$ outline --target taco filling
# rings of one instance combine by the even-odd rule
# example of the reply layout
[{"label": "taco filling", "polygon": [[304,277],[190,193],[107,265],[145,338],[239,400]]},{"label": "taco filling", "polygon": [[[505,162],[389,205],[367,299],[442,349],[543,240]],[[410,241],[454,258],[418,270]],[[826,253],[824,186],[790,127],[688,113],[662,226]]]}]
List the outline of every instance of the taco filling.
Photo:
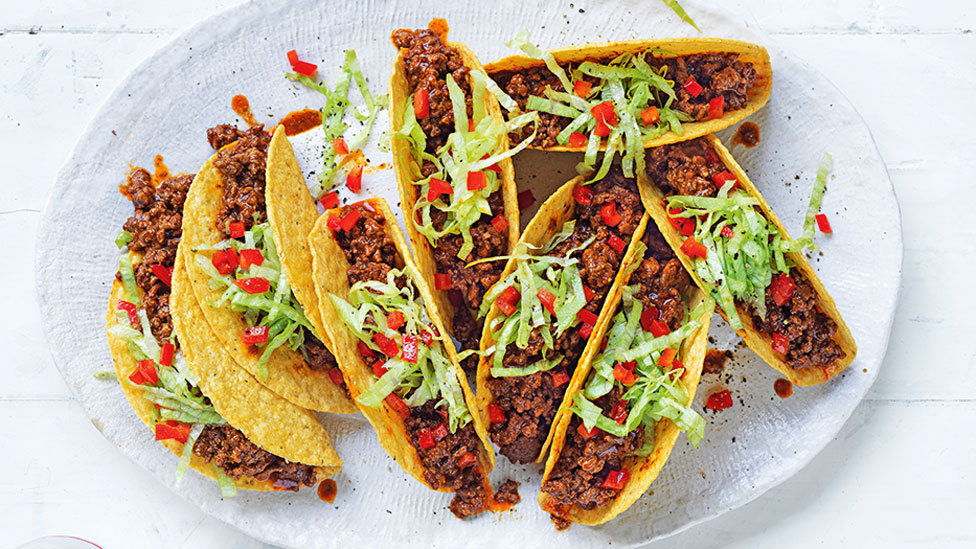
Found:
[{"label": "taco filling", "polygon": [[639,225],[643,210],[634,180],[625,178],[617,171],[612,171],[606,178],[590,186],[579,185],[574,189],[575,217],[536,254],[523,247],[516,250],[516,268],[487,294],[480,311],[483,316],[495,305],[502,312],[491,325],[495,343],[493,355],[489,357],[490,372],[487,387],[491,395],[489,435],[501,453],[514,462],[524,463],[536,460],[540,454],[559,406],[616,275],[631,237]]},{"label": "taco filling", "polygon": [[[790,240],[765,218],[755,197],[744,191],[713,149],[703,138],[647,150],[647,174],[667,198],[669,220],[686,239],[681,251],[693,258],[696,271],[702,280],[711,284],[710,293],[722,309],[733,329],[739,330],[743,327],[740,315],[749,315],[755,327],[772,345],[773,350],[793,369],[814,367],[829,368],[847,355],[834,338],[839,327],[820,307],[817,292],[785,254],[812,247],[812,225],[801,239]],[[811,211],[819,209],[818,194],[822,194],[826,174],[822,169],[811,203]]]},{"label": "taco filling", "polygon": [[374,383],[356,397],[359,404],[375,408],[386,404],[402,418],[411,444],[416,450],[424,468],[424,478],[433,489],[446,489],[456,493],[449,509],[461,519],[486,511],[490,503],[485,475],[478,457],[483,447],[476,433],[457,374],[444,346],[451,344],[444,334],[439,334],[427,312],[420,294],[403,265],[396,248],[386,229],[387,219],[366,202],[342,207],[330,220],[329,225],[349,264],[346,276],[351,287],[348,301],[332,296],[332,302],[347,327],[358,340],[358,352],[375,377]]},{"label": "taco filling", "polygon": [[398,29],[392,35],[393,42],[402,52],[407,82],[411,90],[406,106],[403,124],[397,135],[409,143],[414,165],[407,171],[412,184],[419,189],[408,221],[431,244],[436,273],[434,282],[435,290],[448,292],[455,310],[449,326],[464,350],[477,349],[483,325],[476,315],[485,293],[499,279],[504,262],[481,260],[506,254],[510,219],[504,210],[502,169],[498,163],[528,146],[528,142],[507,151],[506,135],[527,123],[534,117],[526,116],[505,122],[492,116],[485,108],[485,93],[494,93],[484,73],[465,66],[460,51],[442,41],[432,30]]},{"label": "taco filling", "polygon": [[687,405],[689,393],[681,379],[685,369],[680,352],[682,342],[699,327],[703,310],[692,311],[685,296],[692,283],[684,268],[653,225],[648,226],[643,242],[646,252],[630,278],[630,285],[624,288],[623,300],[601,344],[603,351],[594,358],[592,371],[580,391],[574,395],[573,415],[558,460],[540,489],[553,498],[555,505],[547,509],[559,530],[569,526],[569,507],[576,506],[588,510],[604,507],[614,500],[626,486],[637,467],[634,460],[648,456],[655,448],[655,425],[661,418],[669,418],[687,433],[694,445],[703,437],[704,420]]},{"label": "taco filling", "polygon": [[[241,336],[242,342],[255,348],[261,354],[258,365],[262,377],[266,379],[268,360],[275,349],[285,346],[301,352],[307,368],[314,371],[332,371],[338,367],[334,356],[318,337],[293,292],[281,264],[280,257],[268,222],[265,198],[267,154],[271,137],[260,124],[243,131],[224,123],[208,130],[207,136],[211,146],[218,150],[213,163],[220,175],[223,186],[222,201],[216,220],[216,228],[227,238],[215,246],[216,250],[211,260],[199,254],[195,261],[210,275],[212,286],[225,288],[221,298],[211,306],[228,307],[243,314],[249,326]],[[334,382],[342,386],[341,377],[331,376]]]},{"label": "taco filling", "polygon": [[[125,289],[125,300],[118,302],[118,323],[110,329],[111,335],[126,340],[129,352],[138,363],[137,369],[120,383],[139,386],[143,397],[155,404],[153,417],[156,440],[172,439],[185,444],[178,475],[185,473],[192,453],[208,460],[214,467],[224,495],[234,495],[234,483],[227,478],[269,481],[278,490],[298,490],[299,486],[314,486],[316,477],[312,466],[290,462],[256,446],[220,416],[197,385],[196,377],[178,352],[179,344],[173,332],[173,323],[169,308],[170,286],[182,230],[182,208],[194,176],[184,174],[165,179],[156,186],[147,170],[138,167],[129,174],[123,191],[132,201],[134,213],[125,223],[116,243],[123,245],[118,277]],[[133,266],[129,253],[142,258]]]},{"label": "taco filling", "polygon": [[722,118],[726,112],[742,109],[747,105],[749,91],[757,82],[757,72],[754,64],[740,61],[737,53],[714,52],[677,56],[659,48],[573,63],[559,64],[551,53],[542,51],[528,41],[528,34],[524,32],[508,44],[545,63],[517,70],[500,70],[490,75],[515,101],[520,111],[537,113],[539,121],[511,134],[512,140],[522,140],[534,133],[532,144],[537,147],[569,146],[575,149],[586,149],[585,166],[595,168],[598,147],[604,142],[607,149],[596,178],[607,173],[616,149],[622,152],[624,175],[634,176],[633,165],[641,172],[643,143],[671,131],[679,135],[683,134],[682,123]]}]

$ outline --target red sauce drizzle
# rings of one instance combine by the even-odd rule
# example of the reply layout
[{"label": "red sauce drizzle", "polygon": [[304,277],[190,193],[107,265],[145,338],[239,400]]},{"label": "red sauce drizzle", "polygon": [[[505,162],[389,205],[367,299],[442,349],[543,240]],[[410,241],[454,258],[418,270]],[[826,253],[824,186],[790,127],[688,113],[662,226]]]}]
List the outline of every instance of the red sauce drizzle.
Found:
[{"label": "red sauce drizzle", "polygon": [[732,140],[732,144],[740,144],[750,148],[758,144],[760,140],[760,129],[758,125],[752,122],[744,122],[738,129]]},{"label": "red sauce drizzle", "polygon": [[235,113],[249,126],[253,126],[257,124],[250,107],[248,99],[244,95],[238,94],[233,97],[231,101],[231,106]]},{"label": "red sauce drizzle", "polygon": [[154,158],[154,172],[152,177],[152,181],[155,186],[157,186],[165,179],[169,177],[170,173],[168,168],[164,163],[163,155],[156,155]]},{"label": "red sauce drizzle", "polygon": [[331,479],[326,479],[321,482],[317,488],[318,497],[323,501],[332,504],[334,501],[337,494],[337,485],[335,480]]},{"label": "red sauce drizzle", "polygon": [[317,127],[321,125],[322,121],[322,112],[312,109],[304,109],[299,111],[293,111],[280,120],[278,124],[284,126],[286,135],[291,136],[296,135]]},{"label": "red sauce drizzle", "polygon": [[774,389],[776,393],[779,397],[784,399],[790,397],[793,392],[793,387],[792,383],[788,380],[782,378],[778,378],[774,383]]}]

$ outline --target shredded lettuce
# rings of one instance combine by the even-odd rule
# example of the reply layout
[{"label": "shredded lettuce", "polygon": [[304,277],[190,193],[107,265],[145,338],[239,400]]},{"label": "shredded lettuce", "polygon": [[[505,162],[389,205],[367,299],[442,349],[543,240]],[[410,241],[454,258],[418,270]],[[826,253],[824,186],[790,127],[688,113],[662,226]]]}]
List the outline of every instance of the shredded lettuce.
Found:
[{"label": "shredded lettuce", "polygon": [[823,195],[826,189],[826,181],[831,169],[833,160],[831,155],[827,152],[825,152],[819,166],[817,176],[811,194],[810,200],[806,214],[802,236],[802,240],[812,242],[815,232],[815,219],[820,210]]},{"label": "shredded lettuce", "polygon": [[220,468],[213,464],[212,463],[216,478],[221,490],[221,496],[225,498],[237,496],[237,489],[232,479]]},{"label": "shredded lettuce", "polygon": [[186,443],[184,445],[176,471],[176,485],[180,486],[189,466],[193,454],[192,450],[195,443],[202,431],[205,425],[199,424],[193,424],[188,435]]},{"label": "shredded lettuce", "polygon": [[[548,255],[561,243],[572,235],[575,225],[575,221],[567,221],[556,235],[535,255],[528,253],[528,244],[522,243],[511,256],[483,260],[513,259],[517,262],[514,271],[498,282],[486,293],[479,310],[479,317],[486,316],[496,301],[509,286],[514,287],[521,296],[512,315],[499,315],[492,326],[495,342],[491,362],[491,374],[496,377],[523,376],[551,369],[562,361],[562,355],[553,356],[554,340],[570,328],[579,324],[578,314],[586,305],[582,281],[578,269],[579,258],[572,257],[595,241],[593,237],[561,256]],[[543,340],[540,359],[534,363],[523,367],[505,367],[503,361],[506,351],[511,344],[522,350],[528,348],[530,335],[535,329]],[[550,292],[554,297],[553,308],[554,315],[544,307],[537,295],[543,290]]]},{"label": "shredded lettuce", "polygon": [[127,248],[123,248],[119,261],[119,269],[125,294],[124,293],[125,300],[137,306],[141,304],[130,255]]},{"label": "shredded lettuce", "polygon": [[[409,407],[418,407],[435,398],[435,407],[446,407],[448,414],[449,429],[452,433],[472,420],[464,398],[464,394],[458,378],[457,365],[450,360],[444,345],[451,345],[449,339],[435,329],[419,294],[410,280],[412,276],[407,270],[393,270],[388,272],[386,281],[358,281],[350,289],[348,301],[330,293],[330,298],[348,330],[362,343],[379,354],[384,355],[374,340],[374,335],[380,333],[392,339],[400,340],[407,335],[417,336],[418,357],[416,362],[404,361],[402,354],[386,360],[384,367],[388,370],[356,398],[359,403],[371,407],[379,407],[388,395],[395,392]],[[387,325],[387,316],[395,311],[403,315],[404,324],[395,331]],[[430,345],[425,344],[420,336],[423,331],[431,334]]]},{"label": "shredded lettuce", "polygon": [[660,0],[666,5],[673,10],[675,14],[685,22],[695,28],[700,34],[702,31],[678,2],[677,0]]},{"label": "shredded lettuce", "polygon": [[[214,307],[228,307],[233,311],[241,312],[249,326],[268,326],[268,342],[257,346],[263,350],[258,362],[259,372],[263,380],[268,378],[267,366],[271,355],[277,348],[284,346],[304,353],[305,331],[318,337],[314,329],[294,295],[280,260],[270,226],[267,222],[252,226],[250,230],[245,232],[244,241],[229,239],[218,243],[213,249],[233,249],[258,248],[265,260],[261,266],[253,265],[247,270],[238,267],[233,274],[221,275],[213,265],[209,257],[198,252],[207,248],[196,248],[194,260],[199,267],[209,275],[211,289],[225,288],[220,298],[208,305]],[[250,294],[234,284],[234,280],[259,276],[271,282],[269,291],[261,294]]]},{"label": "shredded lettuce", "polygon": [[103,370],[97,371],[93,374],[93,378],[104,381],[109,380],[118,380],[116,372],[111,370]]},{"label": "shredded lettuce", "polygon": [[[342,70],[334,88],[330,88],[326,82],[317,83],[308,76],[295,73],[287,73],[286,77],[324,95],[327,101],[322,110],[322,125],[326,145],[323,149],[323,168],[317,184],[311,190],[313,197],[317,198],[334,187],[340,179],[336,176],[342,164],[330,144],[333,140],[342,136],[349,126],[344,120],[349,108],[352,116],[361,123],[361,129],[346,142],[350,151],[362,148],[367,141],[379,111],[386,106],[386,96],[377,97],[370,90],[361,71],[356,51],[346,50]],[[365,104],[365,113],[353,105],[348,96],[351,81],[355,83]]]},{"label": "shredded lettuce", "polygon": [[[606,336],[606,350],[594,358],[591,373],[583,389],[574,396],[572,411],[581,418],[587,429],[598,428],[621,438],[640,425],[645,425],[645,437],[652,437],[638,453],[646,456],[653,448],[653,429],[655,422],[665,417],[671,419],[682,430],[686,432],[693,445],[697,446],[704,434],[704,419],[684,403],[688,400],[688,392],[679,376],[675,376],[658,365],[658,361],[665,348],[679,349],[684,339],[701,326],[699,319],[714,307],[711,300],[704,301],[686,315],[680,327],[669,334],[656,338],[641,328],[640,319],[643,308],[641,301],[632,297],[638,287],[626,287],[619,312],[615,315]],[[629,413],[623,424],[603,415],[603,411],[593,401],[609,393],[616,386],[623,390],[623,399],[629,403]],[[613,377],[614,363],[634,361],[636,381],[628,387]]]},{"label": "shredded lettuce", "polygon": [[[507,122],[492,118],[485,109],[484,96],[492,93],[503,105],[514,106],[515,102],[482,72],[472,71],[471,82],[473,131],[469,131],[466,101],[463,90],[451,75],[447,75],[446,83],[454,117],[455,131],[448,136],[446,144],[433,154],[427,151],[427,139],[415,115],[412,94],[406,101],[403,124],[395,136],[408,141],[411,151],[410,158],[401,160],[410,163],[407,170],[414,184],[419,187],[412,220],[417,230],[426,237],[434,247],[444,235],[457,234],[462,235],[462,244],[458,253],[458,258],[467,259],[474,247],[470,227],[484,215],[496,215],[502,212],[492,212],[488,198],[501,187],[501,175],[488,168],[526,148],[534,138],[535,133],[507,151],[501,152],[508,134],[538,119],[535,113],[514,116]],[[432,178],[445,181],[453,188],[452,193],[429,197]],[[484,172],[486,183],[483,189],[470,190],[467,185],[468,173]],[[443,224],[438,228],[434,225],[432,210],[437,210],[445,214]],[[425,162],[434,167],[434,173],[424,175],[421,169]]]},{"label": "shredded lettuce", "polygon": [[116,237],[115,242],[116,245],[120,250],[128,245],[133,239],[132,234],[128,231],[120,231]]}]

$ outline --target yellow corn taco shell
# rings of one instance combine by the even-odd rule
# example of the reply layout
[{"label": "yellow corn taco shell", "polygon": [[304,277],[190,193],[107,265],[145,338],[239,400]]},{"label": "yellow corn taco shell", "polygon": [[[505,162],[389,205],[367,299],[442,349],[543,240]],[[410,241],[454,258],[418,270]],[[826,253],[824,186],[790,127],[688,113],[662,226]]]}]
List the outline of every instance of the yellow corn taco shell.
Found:
[{"label": "yellow corn taco shell", "polygon": [[[628,508],[642,496],[653,482],[664,465],[680,433],[680,429],[670,420],[665,418],[655,423],[654,436],[654,449],[647,457],[631,456],[625,459],[623,464],[630,473],[630,479],[617,496],[606,505],[589,510],[574,505],[568,508],[567,517],[574,522],[586,525],[602,524],[612,519]],[[707,339],[712,311],[708,310],[698,319],[701,326],[683,341],[677,357],[686,367],[681,379],[688,391],[688,400],[683,404],[689,404],[693,401],[699,382],[707,346]],[[573,413],[566,408],[558,418],[551,451],[546,461],[542,482],[546,483],[563,450]],[[589,375],[597,352],[592,353],[580,362],[581,381],[572,393],[567,393],[565,403],[572,403],[575,392],[582,390],[582,385]],[[690,311],[707,298],[707,293],[695,286],[691,286],[684,295]],[[541,491],[538,500],[541,507],[548,512],[559,514],[559,505],[551,495]],[[609,306],[608,319],[616,314],[619,308],[622,292],[618,291],[612,296],[614,300]],[[605,322],[591,336],[597,343],[603,339],[611,323]],[[644,258],[636,255],[631,257],[631,262],[639,262]],[[629,273],[627,279],[621,282],[620,288],[629,284]]]},{"label": "yellow corn taco shell", "polygon": [[[350,392],[354,399],[374,384],[375,377],[360,355],[357,346],[358,339],[350,332],[328,296],[333,295],[348,300],[350,286],[347,277],[349,265],[344,254],[327,225],[328,217],[339,210],[326,211],[319,219],[308,238],[313,257],[313,274],[325,328],[335,343],[336,357]],[[360,406],[361,411],[373,427],[382,446],[406,472],[430,488],[430,484],[424,477],[424,468],[417,451],[410,441],[403,419],[391,408],[385,404],[377,408]],[[443,321],[437,309],[431,306],[433,302],[430,290],[411,257],[405,240],[386,201],[380,198],[372,198],[365,201],[386,219],[386,228],[397,249],[399,266],[405,268],[423,300],[429,317],[441,334],[445,333]],[[483,422],[476,412],[475,399],[459,364],[453,344],[444,341],[444,347],[452,363],[465,397],[465,401],[471,413],[475,430],[482,445],[477,457],[485,476],[486,494],[492,494],[487,482],[487,474],[494,468],[494,457]],[[451,491],[443,487],[440,491]]]},{"label": "yellow corn taco shell", "polygon": [[[536,247],[545,246],[562,228],[564,223],[575,218],[576,202],[572,195],[573,189],[586,179],[582,176],[577,176],[563,185],[543,203],[525,229],[518,243]],[[487,386],[490,375],[492,355],[486,352],[495,345],[494,335],[490,328],[494,319],[502,312],[494,305],[486,316],[480,348],[483,355],[479,361],[476,377],[477,387],[478,410],[484,424],[489,422],[488,407],[493,401],[493,396]],[[622,268],[617,274],[606,297],[596,325],[582,353],[578,364],[588,364],[599,348],[595,334],[600,333],[610,319],[608,306],[613,300],[613,296],[619,293],[623,274]],[[556,422],[572,403],[564,398],[555,417],[546,439],[535,462],[542,462],[553,439]],[[584,372],[577,366],[567,388],[566,395],[575,394],[585,379]],[[635,254],[637,239],[632,237],[620,266],[628,264]],[[500,279],[504,279],[517,268],[517,261],[513,258],[508,261]],[[642,234],[648,221],[644,215],[634,235]]]},{"label": "yellow corn taco shell", "polygon": [[[744,108],[725,112],[723,116],[717,119],[682,123],[683,134],[679,135],[670,131],[644,142],[644,149],[691,139],[719,131],[744,119],[765,105],[771,94],[772,72],[768,53],[764,47],[741,41],[717,38],[671,38],[664,39],[634,40],[572,46],[549,50],[560,65],[581,63],[590,60],[606,63],[624,53],[638,53],[650,50],[663,50],[674,56],[714,53],[737,53],[741,62],[752,63],[756,70],[756,81],[747,94],[747,102]],[[534,67],[544,66],[544,61],[521,55],[514,55],[486,64],[485,69],[492,78],[501,71],[519,71]],[[583,151],[586,147],[573,147],[568,145],[545,146],[545,150],[560,151]],[[601,150],[606,148],[603,142]],[[675,87],[681,86],[680,81]]]},{"label": "yellow corn taco shell", "polygon": [[[203,376],[218,376],[228,372],[231,376],[244,374],[228,355],[218,352],[212,353],[203,369],[196,353],[199,344],[212,337],[209,325],[198,316],[203,314],[196,310],[199,331],[187,332],[191,340],[185,341],[180,337],[181,350],[188,364],[201,378],[200,388],[210,398],[219,413],[253,442],[268,451],[290,460],[316,466],[317,480],[321,480],[338,472],[343,465],[329,443],[328,435],[309,412],[297,408],[262,388],[264,395],[258,395],[258,391],[244,391],[232,398],[230,406],[218,405],[213,397],[214,384],[204,380]],[[152,430],[154,426],[154,404],[144,397],[141,387],[128,382],[128,378],[137,368],[137,363],[129,351],[124,340],[108,335],[108,341],[116,374],[126,398],[139,418]],[[242,422],[235,421],[244,409],[241,405],[241,397],[246,394],[256,395],[254,399],[267,402],[269,395],[277,399],[268,408],[277,419],[293,426],[292,433],[307,432],[300,446],[293,437],[276,441],[268,436],[276,431],[270,426],[262,425],[261,417],[244,417]],[[123,299],[125,291],[121,283],[116,279],[112,286],[106,318],[107,329],[117,324],[116,310],[118,302]],[[266,491],[275,490],[271,482],[244,477],[232,480],[237,488]],[[214,468],[202,457],[192,453],[190,467],[211,479],[216,479]],[[162,444],[177,456],[182,454],[184,444],[174,440],[161,440]],[[184,315],[175,311],[178,303],[171,302],[176,327],[183,323],[175,317]],[[174,269],[174,285],[178,278],[186,278],[179,269]],[[315,425],[306,422],[304,418],[294,418],[296,411],[298,416],[309,415]],[[315,448],[303,449],[305,443],[314,444]],[[293,409],[289,410],[281,409],[282,404]],[[257,386],[252,377],[250,383]]]},{"label": "yellow corn taco shell", "polygon": [[[283,345],[270,354],[267,379],[261,379],[258,363],[262,351],[241,342],[241,335],[248,326],[242,314],[227,307],[216,308],[210,305],[220,298],[223,290],[210,288],[210,277],[193,257],[199,253],[209,261],[214,252],[199,248],[217,245],[224,238],[215,225],[222,199],[223,183],[211,157],[198,172],[189,191],[184,207],[183,234],[180,246],[185,262],[190,284],[180,288],[179,292],[192,291],[218,340],[213,343],[224,346],[241,366],[270,390],[303,408],[336,413],[355,413],[355,409],[343,389],[333,383],[326,371],[311,370],[300,352]],[[294,189],[305,189],[305,184],[286,139],[280,136],[273,150],[269,149],[267,183],[274,193],[268,197],[269,214],[273,209],[283,231],[273,234],[286,273],[291,281],[292,272],[297,278],[296,295],[302,304],[310,303],[308,279],[302,275],[303,247],[307,246],[297,231],[308,221],[308,203],[300,200],[302,194]],[[286,200],[289,194],[297,196],[290,199],[295,203],[271,206],[272,201]],[[310,320],[315,328],[321,324],[314,309]],[[332,344],[324,334],[320,339],[328,347]],[[304,260],[308,257],[305,249]]]},{"label": "yellow corn taco shell", "polygon": [[[810,386],[826,381],[840,372],[850,364],[856,356],[857,348],[850,331],[840,314],[836,305],[802,252],[791,252],[786,254],[815,290],[821,310],[837,324],[837,331],[834,338],[846,356],[828,368],[810,368],[793,369],[772,350],[771,341],[756,330],[749,314],[739,314],[744,327],[737,331],[749,347],[768,364],[781,373],[795,385]],[[690,258],[679,250],[685,238],[670,224],[666,211],[666,199],[657,185],[643,172],[638,175],[639,188],[645,207],[655,221],[665,238],[698,286],[708,292],[709,286],[699,278]],[[785,237],[789,238],[788,232],[744,171],[736,162],[731,154],[713,134],[704,137],[715,151],[726,168],[735,175],[744,190],[757,199],[764,215]],[[725,317],[724,313],[718,308],[719,313]]]},{"label": "yellow corn taco shell", "polygon": [[[416,229],[414,209],[420,190],[413,182],[420,179],[420,160],[413,157],[408,140],[397,137],[396,133],[402,128],[407,102],[413,93],[406,77],[403,52],[397,55],[390,82],[391,114],[393,165],[401,200],[401,208],[420,272],[432,292],[433,300],[450,333],[454,332],[453,323],[455,308],[449,299],[447,291],[435,290],[434,277],[436,270],[433,248],[428,239]],[[507,231],[508,241],[507,253],[511,252],[519,238],[519,213],[513,164],[509,157],[498,163],[501,170],[500,178],[505,217],[508,221]],[[465,66],[471,70],[484,72],[484,68],[470,49],[463,44],[445,41],[446,45],[456,48],[462,57]],[[485,102],[488,113],[499,122],[503,121],[502,114],[496,98],[491,93],[485,93]],[[509,145],[505,136],[498,152],[507,150]],[[444,31],[440,38],[446,41],[446,23],[436,31]],[[436,30],[433,21],[431,29]]]}]

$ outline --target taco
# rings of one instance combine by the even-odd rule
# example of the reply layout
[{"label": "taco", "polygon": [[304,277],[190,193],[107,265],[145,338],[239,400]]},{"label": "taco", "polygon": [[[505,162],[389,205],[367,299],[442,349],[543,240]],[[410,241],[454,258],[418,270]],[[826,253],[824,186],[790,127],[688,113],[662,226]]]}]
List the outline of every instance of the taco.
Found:
[{"label": "taco", "polygon": [[186,254],[187,269],[191,284],[185,290],[194,294],[218,340],[245,370],[274,392],[306,409],[339,413],[355,413],[318,315],[318,302],[309,274],[311,263],[306,237],[318,214],[283,128],[279,125],[273,138],[259,125],[244,131],[225,125],[208,130],[208,138],[217,152],[200,170],[186,198],[182,253]]},{"label": "taco", "polygon": [[560,530],[575,522],[591,525],[607,522],[633,504],[648,488],[664,465],[680,431],[684,431],[695,446],[703,437],[705,420],[690,408],[701,373],[713,303],[691,279],[654,224],[650,223],[627,271],[621,292],[616,293],[612,319],[593,335],[602,350],[579,368],[587,381],[566,399],[571,408],[564,410],[557,421],[552,448],[545,466],[539,503]]},{"label": "taco", "polygon": [[453,345],[446,333],[426,282],[414,262],[386,201],[375,198],[327,211],[319,219],[308,239],[314,256],[314,278],[327,331],[336,346],[336,355],[353,399],[374,428],[381,444],[404,470],[432,489],[456,493],[449,510],[462,519],[492,508],[492,491],[487,478],[495,463],[482,422],[474,412],[475,403]]},{"label": "taco", "polygon": [[604,303],[621,278],[621,268],[634,235],[639,234],[644,212],[635,183],[614,170],[599,182],[585,187],[581,176],[569,181],[546,200],[525,230],[497,285],[486,294],[478,313],[486,317],[477,376],[478,405],[492,441],[499,447],[499,452],[513,462],[524,463],[541,460],[550,441],[552,424],[567,392],[572,393],[582,380],[578,368],[596,348],[590,335],[607,319]]},{"label": "taco", "polygon": [[835,304],[800,250],[813,247],[813,223],[825,186],[828,166],[822,166],[816,182],[802,237],[794,241],[741,168],[716,137],[710,136],[647,151],[647,170],[638,178],[644,203],[666,239],[699,286],[714,298],[722,315],[752,350],[796,385],[806,386],[824,382],[843,370],[856,356],[856,345]]},{"label": "taco", "polygon": [[191,292],[171,292],[170,286],[185,287],[188,282],[178,249],[184,199],[194,176],[181,175],[165,179],[156,187],[147,171],[140,168],[130,173],[124,190],[135,206],[135,214],[127,221],[117,242],[122,248],[119,273],[111,289],[107,317],[108,342],[118,380],[129,403],[162,444],[181,458],[176,474],[181,478],[188,466],[218,481],[225,496],[233,495],[236,488],[260,490],[298,490],[336,474],[343,466],[315,415],[278,397],[241,369],[220,345],[214,345],[215,338]]},{"label": "taco", "polygon": [[616,151],[621,152],[624,175],[632,176],[643,170],[642,149],[693,138],[715,132],[746,118],[764,105],[770,97],[772,75],[768,53],[763,47],[739,41],[711,38],[687,38],[640,40],[567,47],[546,52],[531,44],[526,31],[507,44],[521,49],[526,54],[509,57],[487,64],[488,75],[517,103],[519,111],[538,113],[538,123],[525,126],[509,138],[519,141],[534,131],[532,147],[557,151],[585,151],[584,165],[593,170],[596,166],[598,150],[606,150],[595,179],[599,179],[609,169]]},{"label": "taco", "polygon": [[495,92],[498,88],[488,79],[475,55],[465,45],[446,42],[447,27],[443,20],[433,20],[429,30],[395,30],[392,35],[393,44],[399,48],[390,83],[392,140],[394,164],[406,226],[421,273],[434,292],[434,302],[462,350],[477,350],[482,324],[476,313],[485,293],[498,279],[504,266],[502,261],[471,263],[511,253],[518,239],[519,215],[511,156],[528,146],[528,140],[509,150],[508,135],[533,119],[528,115],[506,122],[502,117]]}]

